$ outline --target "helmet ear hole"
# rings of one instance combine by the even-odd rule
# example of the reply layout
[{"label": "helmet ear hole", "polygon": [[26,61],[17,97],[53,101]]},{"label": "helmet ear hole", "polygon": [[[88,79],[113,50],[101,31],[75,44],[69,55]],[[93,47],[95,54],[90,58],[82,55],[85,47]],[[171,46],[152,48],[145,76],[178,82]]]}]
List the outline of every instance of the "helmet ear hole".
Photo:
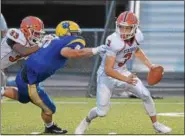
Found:
[{"label": "helmet ear hole", "polygon": [[79,32],[70,32],[72,36],[78,36],[82,33]]}]

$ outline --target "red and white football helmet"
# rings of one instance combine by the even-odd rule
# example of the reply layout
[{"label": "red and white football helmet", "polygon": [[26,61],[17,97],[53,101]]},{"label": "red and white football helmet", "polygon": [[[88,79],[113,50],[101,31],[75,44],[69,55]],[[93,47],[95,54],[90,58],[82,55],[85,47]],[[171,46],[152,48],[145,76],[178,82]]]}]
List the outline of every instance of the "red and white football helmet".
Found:
[{"label": "red and white football helmet", "polygon": [[[134,36],[139,25],[139,22],[136,16],[133,12],[129,11],[124,11],[126,12],[122,12],[118,17],[116,21],[116,32],[120,35],[121,39],[126,40],[132,38]],[[121,26],[122,27],[126,26],[130,26],[132,27],[132,31],[131,29],[130,33],[123,33],[121,32],[119,27]]]},{"label": "red and white football helmet", "polygon": [[43,37],[45,32],[44,31],[44,25],[42,20],[36,17],[32,16],[27,16],[29,17],[25,17],[22,21],[20,27],[20,29],[23,33],[26,38],[30,44],[34,45],[39,44],[39,43]]}]

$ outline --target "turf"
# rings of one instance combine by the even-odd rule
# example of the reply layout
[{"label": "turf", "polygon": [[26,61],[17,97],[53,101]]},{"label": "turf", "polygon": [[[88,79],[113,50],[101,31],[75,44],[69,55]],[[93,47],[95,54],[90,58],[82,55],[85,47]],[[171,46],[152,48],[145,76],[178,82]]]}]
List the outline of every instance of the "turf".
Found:
[{"label": "turf", "polygon": [[[155,134],[155,133],[152,127],[151,122],[146,113],[143,107],[142,101],[138,99],[111,99],[111,102],[114,102],[111,107],[109,114],[103,118],[98,118],[92,122],[89,128],[85,134],[107,134],[111,132],[115,132],[118,134]],[[2,128],[1,130],[2,134],[29,134],[33,132],[41,132],[45,129],[42,121],[40,117],[40,109],[31,103],[27,104],[21,104],[17,102],[8,99],[4,99],[1,108],[1,120]],[[75,129],[78,125],[81,120],[86,116],[91,108],[95,106],[96,102],[95,98],[77,98],[73,97],[71,98],[61,97],[52,99],[56,102],[57,110],[54,116],[54,121],[60,126],[67,129],[69,134],[73,134]],[[171,112],[184,112],[184,97],[180,98],[167,98],[160,100],[155,100],[157,111],[158,113]],[[175,117],[157,116],[160,122],[172,127],[173,131],[169,134],[184,134],[184,117]],[[71,101],[73,103],[67,103]]]}]

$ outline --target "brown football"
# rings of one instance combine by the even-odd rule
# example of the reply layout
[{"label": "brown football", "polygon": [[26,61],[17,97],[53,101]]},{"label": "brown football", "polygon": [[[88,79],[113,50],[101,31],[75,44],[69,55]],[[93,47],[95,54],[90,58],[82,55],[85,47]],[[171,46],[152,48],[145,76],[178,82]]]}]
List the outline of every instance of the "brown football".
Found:
[{"label": "brown football", "polygon": [[164,68],[162,66],[158,66],[150,70],[147,77],[147,81],[149,85],[154,85],[158,83],[159,83],[163,76],[164,72]]}]

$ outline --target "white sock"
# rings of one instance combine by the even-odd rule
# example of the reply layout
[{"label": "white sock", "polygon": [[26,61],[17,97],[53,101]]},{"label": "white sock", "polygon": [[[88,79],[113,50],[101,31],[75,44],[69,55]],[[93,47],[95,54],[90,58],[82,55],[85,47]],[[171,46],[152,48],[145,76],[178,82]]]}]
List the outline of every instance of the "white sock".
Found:
[{"label": "white sock", "polygon": [[52,126],[54,124],[53,121],[50,123],[45,123],[45,126],[48,128]]},{"label": "white sock", "polygon": [[96,112],[97,107],[95,107],[91,109],[86,119],[87,122],[89,122],[95,118],[98,117],[98,116]]}]

